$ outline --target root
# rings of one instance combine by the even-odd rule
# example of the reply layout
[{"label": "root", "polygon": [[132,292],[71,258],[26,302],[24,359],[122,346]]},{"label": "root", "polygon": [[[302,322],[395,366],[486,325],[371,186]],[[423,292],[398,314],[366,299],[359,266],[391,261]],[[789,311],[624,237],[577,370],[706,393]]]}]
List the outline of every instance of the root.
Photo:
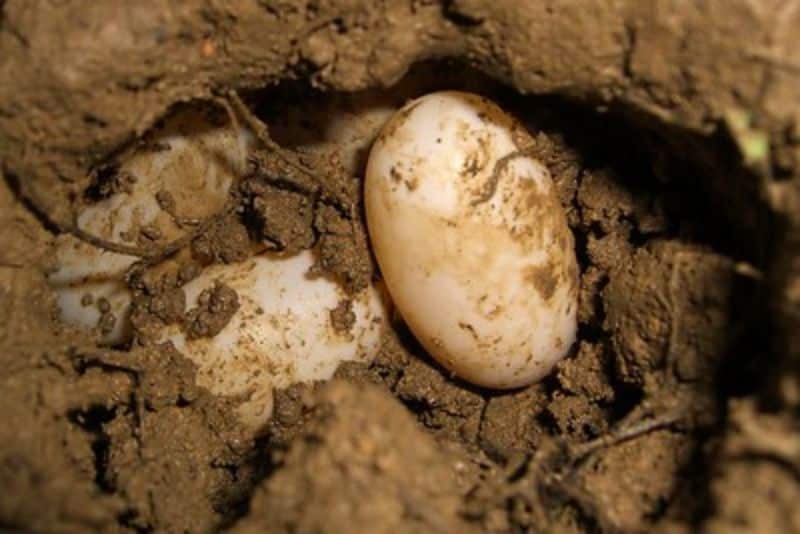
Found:
[{"label": "root", "polygon": [[[92,234],[82,229],[78,224],[76,212],[68,225],[55,223],[57,230],[69,234],[99,249],[112,253],[134,257],[140,260],[136,265],[140,268],[158,264],[186,247],[194,240],[210,229],[213,225],[236,210],[239,204],[240,199],[236,192],[242,177],[236,176],[230,188],[231,198],[220,212],[201,219],[183,217],[176,213],[167,192],[157,194],[156,199],[161,209],[167,213],[178,227],[192,227],[185,235],[161,247],[129,245],[108,240]],[[270,137],[267,125],[256,116],[246,105],[236,91],[231,90],[220,96],[214,96],[211,100],[224,109],[233,128],[237,130],[244,126],[254,134],[266,151],[276,156],[284,165],[310,179],[316,189],[309,192],[318,196],[319,200],[329,203],[346,218],[352,221],[355,217],[355,208],[352,203],[335,191],[310,168],[298,159],[296,154],[280,146]]]},{"label": "root", "polygon": [[780,56],[779,54],[771,50],[759,49],[754,49],[746,51],[746,57],[755,61],[758,61],[776,70],[781,70],[793,73],[800,73],[800,62],[794,61],[788,58]]},{"label": "root", "polygon": [[296,154],[278,145],[270,136],[268,126],[254,114],[242,100],[236,91],[230,90],[223,96],[214,97],[214,101],[225,109],[232,123],[236,128],[242,123],[257,136],[256,137],[266,150],[278,157],[288,167],[310,179],[322,194],[324,199],[329,201],[345,216],[352,219],[354,214],[354,208],[350,202],[340,194],[330,188],[329,184],[320,178],[316,172],[301,161]]},{"label": "root", "polygon": [[566,471],[551,478],[549,488],[558,492],[574,503],[585,514],[595,520],[603,532],[621,532],[622,530],[605,512],[601,502],[594,496],[583,489],[575,480],[580,465],[594,453],[604,449],[612,448],[655,431],[674,426],[686,416],[677,410],[671,410],[654,417],[646,418],[619,427],[598,438],[573,447],[568,447],[569,464]]},{"label": "root", "polygon": [[[184,248],[218,222],[233,212],[238,204],[237,199],[230,199],[221,211],[203,219],[187,218],[175,213],[169,197],[157,194],[156,199],[159,205],[173,220],[178,227],[190,226],[195,227],[183,236],[157,249],[117,243],[94,235],[80,228],[77,222],[77,213],[69,227],[58,229],[104,251],[140,258],[139,267],[156,265]],[[238,130],[240,126],[239,117],[243,117],[247,125],[268,149],[275,152],[285,160],[290,163],[279,146],[269,137],[267,127],[250,112],[235,92],[231,91],[228,98],[215,98],[214,101],[221,105],[226,111],[233,127]],[[234,191],[241,177],[235,177],[235,181],[231,186],[230,191]],[[297,164],[295,167],[310,175],[311,171]]]},{"label": "root", "polygon": [[601,450],[611,448],[658,430],[677,425],[686,415],[675,408],[656,416],[642,418],[632,423],[623,425],[598,438],[573,447],[559,439],[545,442],[534,455],[528,457],[522,463],[514,462],[502,478],[508,483],[492,500],[496,506],[508,507],[509,500],[521,500],[529,507],[536,524],[545,526],[548,522],[548,509],[552,508],[553,499],[572,503],[587,517],[596,522],[602,532],[621,532],[619,526],[605,513],[601,502],[581,487],[576,478],[580,465],[591,455]]},{"label": "root", "polygon": [[146,259],[151,253],[143,247],[138,247],[130,245],[126,245],[117,243],[98,237],[83,230],[77,224],[77,222],[73,222],[68,228],[60,228],[63,232],[71,234],[78,239],[104,251]]},{"label": "root", "polygon": [[511,161],[517,158],[531,155],[535,147],[531,146],[511,152],[496,161],[492,173],[483,186],[481,193],[470,205],[474,207],[486,202],[492,198],[496,192],[502,173]]},{"label": "root", "polygon": [[600,450],[613,447],[655,431],[673,426],[679,422],[684,416],[676,411],[673,411],[617,428],[598,438],[570,448],[570,455],[574,463],[578,463],[592,454]]},{"label": "root", "polygon": [[151,250],[147,248],[121,244],[98,237],[79,228],[76,220],[70,227],[62,230],[79,239],[105,251],[141,258],[140,265],[151,266],[160,263],[187,246],[195,239],[204,233],[217,222],[227,216],[235,210],[238,203],[234,201],[229,201],[224,209],[209,217],[198,222],[195,228],[183,236],[155,250]]}]

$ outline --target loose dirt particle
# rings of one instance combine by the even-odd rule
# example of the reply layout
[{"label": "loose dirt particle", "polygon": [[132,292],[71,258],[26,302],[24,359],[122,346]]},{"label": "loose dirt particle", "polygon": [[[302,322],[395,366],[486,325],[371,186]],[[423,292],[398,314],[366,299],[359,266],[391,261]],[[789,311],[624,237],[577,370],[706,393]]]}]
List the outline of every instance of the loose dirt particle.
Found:
[{"label": "loose dirt particle", "polygon": [[333,327],[337,332],[344,333],[349,332],[353,325],[356,319],[354,312],[352,310],[352,300],[346,299],[342,299],[336,307],[330,311],[331,323]]},{"label": "loose dirt particle", "polygon": [[186,313],[182,327],[188,338],[193,339],[204,337],[212,337],[219,333],[228,323],[239,308],[238,296],[235,290],[224,284],[217,283],[213,288],[206,289],[199,295],[197,306]]}]

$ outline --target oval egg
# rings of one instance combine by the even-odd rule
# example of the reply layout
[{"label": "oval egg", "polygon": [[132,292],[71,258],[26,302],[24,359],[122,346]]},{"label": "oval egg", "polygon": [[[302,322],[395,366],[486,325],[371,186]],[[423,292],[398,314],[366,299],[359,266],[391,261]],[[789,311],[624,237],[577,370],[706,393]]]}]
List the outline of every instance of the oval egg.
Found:
[{"label": "oval egg", "polygon": [[[383,297],[373,285],[350,297],[333,281],[324,276],[311,276],[309,272],[314,263],[313,251],[307,250],[291,257],[260,255],[240,263],[208,266],[199,276],[183,286],[188,309],[213,310],[231,305],[222,301],[214,303],[213,290],[218,283],[236,292],[237,306],[222,328],[211,336],[192,336],[192,330],[171,325],[162,332],[161,341],[171,340],[176,348],[198,366],[196,383],[219,395],[245,397],[238,409],[240,420],[254,431],[262,428],[272,415],[272,390],[296,384],[330,379],[341,363],[348,361],[369,361],[378,351],[387,322]],[[337,308],[341,312],[338,321],[332,315]]]},{"label": "oval egg", "polygon": [[365,202],[368,226],[373,248],[393,302],[418,340],[437,361],[462,379],[490,388],[513,388],[529,384],[548,374],[556,362],[566,354],[576,337],[578,274],[573,238],[546,167],[529,154],[534,140],[520,124],[487,99],[473,94],[448,91],[429,94],[407,104],[388,121],[371,150],[366,173]]},{"label": "oval egg", "polygon": [[[196,277],[181,287],[187,300],[183,323],[166,325],[152,333],[159,342],[169,341],[197,366],[196,383],[217,395],[234,397],[241,401],[237,408],[238,420],[257,434],[271,417],[273,389],[330,378],[343,361],[367,361],[377,354],[387,321],[384,294],[372,285],[354,295],[347,295],[337,282],[325,276],[309,274],[316,259],[311,249],[289,257],[264,253],[237,263],[207,265]],[[137,245],[143,232],[157,236],[158,246],[183,237],[197,223],[182,223],[175,218],[199,220],[223,210],[233,183],[244,171],[253,140],[248,130],[234,130],[217,114],[199,106],[172,115],[141,144],[120,156],[116,176],[121,185],[81,210],[77,223],[83,231],[115,244]],[[139,258],[102,249],[68,234],[57,237],[54,249],[56,267],[47,279],[56,294],[61,318],[65,322],[90,329],[101,326],[101,343],[116,344],[130,340],[133,330],[130,317],[132,294],[124,279],[126,271]],[[356,114],[343,123],[341,152],[352,161],[357,147],[354,142],[363,127],[379,129]],[[112,316],[114,321],[104,324],[104,316]]]}]

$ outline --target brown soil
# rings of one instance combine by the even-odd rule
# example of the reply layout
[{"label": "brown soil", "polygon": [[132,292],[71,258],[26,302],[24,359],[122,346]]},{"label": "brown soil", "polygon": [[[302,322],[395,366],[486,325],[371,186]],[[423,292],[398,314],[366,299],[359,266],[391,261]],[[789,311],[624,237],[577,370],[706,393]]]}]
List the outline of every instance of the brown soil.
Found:
[{"label": "brown soil", "polygon": [[[800,1],[778,0],[679,3],[476,0],[380,2],[376,0],[127,2],[0,0],[0,405],[0,528],[48,532],[526,532],[705,531],[800,532],[800,429],[800,259],[800,54],[792,30],[800,25]],[[277,393],[269,432],[254,441],[235,421],[236,398],[219,398],[194,384],[195,366],[170,346],[148,343],[149,331],[179,321],[195,336],[215,335],[237,308],[236,292],[220,285],[187,311],[181,286],[209,262],[235,263],[267,249],[286,255],[314,247],[317,274],[333,277],[352,293],[378,278],[361,215],[361,174],[348,173],[338,160],[320,161],[280,136],[282,111],[350,93],[369,98],[398,83],[412,95],[443,87],[483,92],[519,117],[536,135],[536,153],[549,167],[575,237],[581,272],[578,343],[550,377],[522,390],[497,394],[462,383],[433,362],[398,319],[372,364],[344,364],[332,383],[299,385]],[[144,253],[126,281],[136,295],[131,319],[138,336],[132,346],[100,347],[93,336],[59,324],[46,278],[54,235],[74,231],[77,206],[131,185],[113,171],[115,157],[132,146],[176,104],[204,100],[222,120],[269,126],[224,211],[195,227],[189,238],[161,251],[161,235],[144,229],[134,242]],[[348,300],[331,312],[336,327],[346,331],[354,320]],[[162,191],[158,203],[169,213],[171,192]]]}]

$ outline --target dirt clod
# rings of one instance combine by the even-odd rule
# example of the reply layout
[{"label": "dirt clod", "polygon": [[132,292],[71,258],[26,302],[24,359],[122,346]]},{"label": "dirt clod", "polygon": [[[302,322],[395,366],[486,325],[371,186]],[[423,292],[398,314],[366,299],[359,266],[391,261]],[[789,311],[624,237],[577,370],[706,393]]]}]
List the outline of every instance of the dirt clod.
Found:
[{"label": "dirt clod", "polygon": [[248,181],[248,192],[253,195],[252,204],[253,212],[259,220],[262,237],[286,253],[291,254],[312,247],[315,241],[313,226],[314,203],[308,196],[298,193],[284,190],[256,181]]},{"label": "dirt clod", "polygon": [[239,300],[236,291],[224,284],[218,283],[211,288],[207,289],[200,293],[196,307],[187,311],[182,327],[188,338],[193,339],[204,337],[212,337],[219,333],[228,323],[239,308]]},{"label": "dirt clod", "polygon": [[235,215],[231,215],[215,222],[208,230],[193,241],[191,248],[193,256],[197,261],[205,264],[213,262],[232,263],[243,261],[249,256],[251,247],[246,227],[240,223]]},{"label": "dirt clod", "polygon": [[333,327],[337,332],[346,333],[351,329],[356,319],[356,317],[352,309],[352,300],[345,299],[340,301],[336,307],[330,311],[331,323]]},{"label": "dirt clod", "polygon": [[315,398],[311,418],[283,459],[281,468],[258,488],[250,505],[251,514],[232,530],[238,534],[261,532],[363,531],[376,532],[470,532],[474,530],[460,518],[456,474],[448,458],[394,398],[374,386],[357,387],[343,382],[332,382],[324,387]]}]

